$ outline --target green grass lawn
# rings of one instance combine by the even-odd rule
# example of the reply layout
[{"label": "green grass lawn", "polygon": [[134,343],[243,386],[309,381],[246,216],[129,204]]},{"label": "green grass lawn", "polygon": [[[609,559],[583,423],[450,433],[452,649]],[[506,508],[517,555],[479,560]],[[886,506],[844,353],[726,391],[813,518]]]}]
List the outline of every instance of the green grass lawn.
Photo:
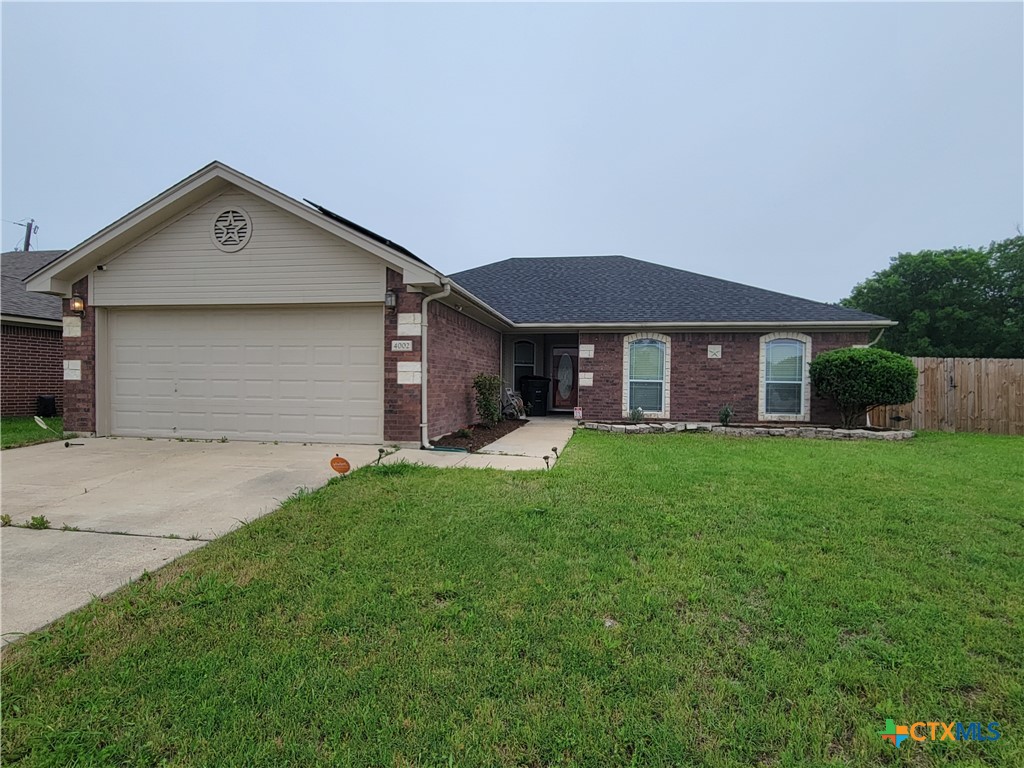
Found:
[{"label": "green grass lawn", "polygon": [[[924,435],[905,443],[732,439],[709,435],[615,435],[578,433],[553,471],[525,473],[395,467],[367,468],[310,493],[4,651],[2,754],[7,765],[335,766],[728,766],[1023,765],[1024,751],[1024,439],[974,435]],[[1003,738],[994,742],[883,743],[878,735],[888,717],[906,725],[918,721],[999,721]]]},{"label": "green grass lawn", "polygon": [[0,417],[0,449],[5,449],[60,440],[63,433],[62,418],[57,417],[44,418],[47,425],[57,433],[49,432],[43,429],[36,424],[33,417]]}]

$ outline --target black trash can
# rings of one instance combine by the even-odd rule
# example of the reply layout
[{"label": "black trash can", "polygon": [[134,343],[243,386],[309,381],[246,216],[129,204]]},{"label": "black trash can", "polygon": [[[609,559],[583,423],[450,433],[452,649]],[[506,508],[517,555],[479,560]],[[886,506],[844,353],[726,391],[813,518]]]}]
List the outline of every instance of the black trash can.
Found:
[{"label": "black trash can", "polygon": [[37,398],[37,407],[36,411],[38,416],[43,417],[52,417],[56,415],[56,395],[39,395]]},{"label": "black trash can", "polygon": [[520,390],[528,416],[546,416],[548,396],[551,380],[545,377],[535,376],[523,376],[520,381]]}]

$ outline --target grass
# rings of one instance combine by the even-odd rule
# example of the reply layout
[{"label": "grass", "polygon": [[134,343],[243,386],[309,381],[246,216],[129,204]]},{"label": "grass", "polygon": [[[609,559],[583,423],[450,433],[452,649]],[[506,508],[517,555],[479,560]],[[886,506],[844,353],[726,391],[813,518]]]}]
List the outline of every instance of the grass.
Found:
[{"label": "grass", "polygon": [[[578,433],[551,472],[439,470],[400,465],[365,468],[316,492],[298,493],[275,514],[259,519],[5,650],[2,751],[9,765],[477,766],[731,766],[1024,765],[1024,539],[1022,439],[974,435],[924,435],[905,443],[735,439],[706,435],[621,435]],[[903,725],[919,721],[999,721],[1004,738],[994,742],[884,744],[877,734],[888,717]]]},{"label": "grass", "polygon": [[14,448],[41,443],[50,442],[62,439],[63,431],[62,417],[54,417],[44,418],[45,423],[56,433],[46,431],[36,424],[33,417],[12,417],[0,417],[0,449]]}]

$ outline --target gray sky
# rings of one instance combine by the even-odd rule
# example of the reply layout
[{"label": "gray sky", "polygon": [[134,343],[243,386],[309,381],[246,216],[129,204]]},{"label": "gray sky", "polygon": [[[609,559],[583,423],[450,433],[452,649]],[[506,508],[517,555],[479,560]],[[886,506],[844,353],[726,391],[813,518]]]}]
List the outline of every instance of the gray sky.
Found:
[{"label": "gray sky", "polygon": [[899,252],[987,243],[1014,235],[1024,220],[1024,20],[1021,4],[574,5],[2,4],[2,247],[18,246],[22,232],[8,221],[37,220],[37,248],[69,248],[215,158],[294,197],[308,197],[404,245],[446,273],[513,256],[622,254],[820,300],[835,301]]}]

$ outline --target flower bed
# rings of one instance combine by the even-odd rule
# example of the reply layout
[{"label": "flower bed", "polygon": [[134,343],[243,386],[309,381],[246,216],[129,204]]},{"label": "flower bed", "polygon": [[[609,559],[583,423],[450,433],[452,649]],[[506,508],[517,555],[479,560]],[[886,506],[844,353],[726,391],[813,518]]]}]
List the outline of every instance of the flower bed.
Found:
[{"label": "flower bed", "polygon": [[705,432],[740,437],[781,437],[815,439],[854,440],[885,440],[892,441],[905,440],[914,437],[915,432],[908,430],[879,431],[872,429],[838,429],[820,426],[724,426],[712,423],[676,422],[644,423],[630,424],[595,422],[584,422],[581,428],[610,432],[632,434],[662,433],[691,431],[696,432]]}]

